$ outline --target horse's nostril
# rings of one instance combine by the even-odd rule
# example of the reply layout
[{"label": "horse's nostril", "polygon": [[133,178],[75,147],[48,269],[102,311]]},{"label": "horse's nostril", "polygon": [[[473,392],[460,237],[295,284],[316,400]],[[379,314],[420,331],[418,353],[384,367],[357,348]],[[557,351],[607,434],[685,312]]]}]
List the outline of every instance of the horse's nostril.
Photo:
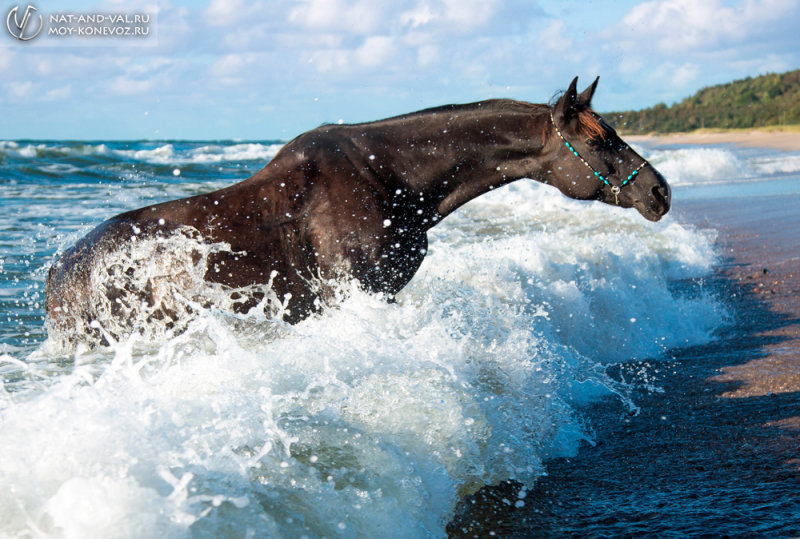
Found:
[{"label": "horse's nostril", "polygon": [[665,186],[658,185],[653,187],[652,192],[655,199],[666,203],[670,203],[670,193],[669,188]]}]

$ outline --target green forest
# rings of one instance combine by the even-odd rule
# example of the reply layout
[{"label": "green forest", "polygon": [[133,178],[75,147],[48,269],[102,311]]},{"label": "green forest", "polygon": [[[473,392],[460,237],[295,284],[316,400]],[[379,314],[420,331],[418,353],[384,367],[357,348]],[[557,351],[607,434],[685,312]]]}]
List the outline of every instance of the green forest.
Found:
[{"label": "green forest", "polygon": [[700,129],[724,129],[747,128],[800,124],[800,69],[781,74],[768,74],[701,89],[695,94],[669,106],[663,103],[644,110],[604,113],[603,117],[621,133],[634,134],[688,132]]}]

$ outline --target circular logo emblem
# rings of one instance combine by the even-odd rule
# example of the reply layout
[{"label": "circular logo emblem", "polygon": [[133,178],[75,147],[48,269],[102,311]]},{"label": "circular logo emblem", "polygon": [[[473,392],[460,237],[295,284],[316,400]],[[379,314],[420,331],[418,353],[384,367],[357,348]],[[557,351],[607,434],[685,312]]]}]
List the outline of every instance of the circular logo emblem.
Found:
[{"label": "circular logo emblem", "polygon": [[10,34],[17,39],[23,41],[28,41],[37,37],[40,33],[43,27],[43,18],[41,14],[38,15],[39,20],[38,25],[34,31],[30,24],[32,17],[37,10],[34,6],[28,4],[20,21],[19,14],[19,6],[13,7],[9,12],[7,18],[7,28]]}]

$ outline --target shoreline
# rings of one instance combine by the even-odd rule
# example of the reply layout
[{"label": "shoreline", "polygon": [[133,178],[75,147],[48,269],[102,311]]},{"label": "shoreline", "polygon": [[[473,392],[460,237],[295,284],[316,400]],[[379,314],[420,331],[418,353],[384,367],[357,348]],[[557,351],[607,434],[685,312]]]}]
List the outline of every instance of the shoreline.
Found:
[{"label": "shoreline", "polygon": [[[800,396],[800,247],[797,242],[796,233],[800,228],[800,212],[796,212],[800,197],[796,195],[783,198],[778,202],[772,197],[750,197],[745,201],[716,203],[702,202],[686,203],[686,208],[679,212],[687,220],[702,227],[714,226],[720,234],[717,243],[725,259],[720,269],[724,275],[741,288],[741,293],[752,297],[763,304],[763,308],[785,322],[776,327],[763,330],[758,336],[774,341],[763,346],[764,357],[746,363],[723,367],[721,373],[712,379],[717,382],[734,382],[740,386],[721,395],[725,398],[742,398],[774,395],[780,393],[795,393]],[[800,432],[800,414],[790,420]]]},{"label": "shoreline", "polygon": [[520,536],[741,535],[800,536],[800,412],[800,248],[794,234],[800,228],[799,196],[688,201],[673,209],[681,222],[718,230],[717,248],[722,258],[716,272],[701,285],[714,291],[731,311],[731,323],[718,331],[716,340],[706,345],[673,351],[666,358],[621,364],[615,375],[635,380],[644,373],[647,382],[662,389],[656,392],[640,386],[631,396],[642,411],[631,417],[617,399],[605,399],[580,411],[595,434],[596,446],[584,445],[576,456],[547,462],[547,474],[528,490],[523,508],[508,507],[507,500],[515,500],[520,485],[508,484],[486,489],[462,503],[462,511],[449,528],[450,536],[484,536],[491,531],[500,536]]},{"label": "shoreline", "polygon": [[644,142],[659,146],[668,145],[705,145],[732,144],[749,147],[758,147],[774,149],[784,151],[800,151],[800,132],[782,131],[774,131],[754,129],[749,131],[743,130],[735,130],[720,132],[681,133],[634,135],[623,136],[624,139],[630,142]]}]

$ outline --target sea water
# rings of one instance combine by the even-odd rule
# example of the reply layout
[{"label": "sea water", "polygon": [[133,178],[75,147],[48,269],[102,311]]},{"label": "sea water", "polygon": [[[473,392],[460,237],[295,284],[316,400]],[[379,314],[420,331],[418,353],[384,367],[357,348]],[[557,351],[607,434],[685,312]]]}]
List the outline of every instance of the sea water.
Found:
[{"label": "sea water", "polygon": [[[644,221],[635,211],[566,199],[553,189],[523,180],[473,201],[430,231],[430,252],[416,276],[393,303],[343,284],[341,306],[292,327],[261,314],[237,315],[215,307],[200,309],[182,333],[124,338],[103,349],[62,349],[44,330],[44,283],[48,267],[58,255],[104,219],[131,208],[217,189],[243,179],[260,169],[280,148],[280,142],[88,142],[0,141],[0,536],[91,537],[285,536],[441,537],[460,497],[509,478],[529,487],[546,472],[549,458],[574,454],[581,443],[595,443],[580,406],[600,397],[620,399],[632,414],[638,410],[629,395],[631,384],[648,385],[647,377],[622,382],[606,373],[610,365],[662,356],[682,347],[709,342],[726,319],[725,307],[703,283],[717,262],[713,231],[697,229],[669,215],[657,224]],[[800,155],[722,147],[658,148],[640,148],[672,182],[675,200],[769,188],[797,189]],[[524,486],[513,503],[526,504]]]}]

